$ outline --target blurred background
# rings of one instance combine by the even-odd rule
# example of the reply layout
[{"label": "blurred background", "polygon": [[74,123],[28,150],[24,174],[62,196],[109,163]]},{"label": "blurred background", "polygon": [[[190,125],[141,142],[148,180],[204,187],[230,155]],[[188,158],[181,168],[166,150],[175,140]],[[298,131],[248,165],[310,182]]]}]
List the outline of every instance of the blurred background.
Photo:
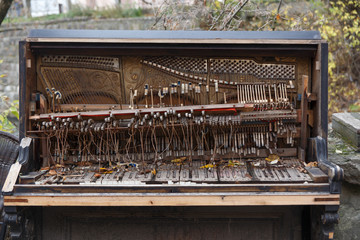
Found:
[{"label": "blurred background", "polygon": [[321,32],[322,38],[329,43],[329,122],[332,113],[346,111],[360,111],[360,18],[360,4],[358,0],[351,1],[341,0],[337,1],[323,0],[300,1],[286,0],[267,1],[263,0],[244,0],[240,1],[232,0],[0,0],[0,94],[1,98],[0,107],[0,130],[16,132],[16,124],[18,104],[18,41],[26,37],[30,29],[38,28],[57,29],[86,29],[181,30],[226,30],[230,31],[239,30],[264,31],[285,30],[317,30]]}]

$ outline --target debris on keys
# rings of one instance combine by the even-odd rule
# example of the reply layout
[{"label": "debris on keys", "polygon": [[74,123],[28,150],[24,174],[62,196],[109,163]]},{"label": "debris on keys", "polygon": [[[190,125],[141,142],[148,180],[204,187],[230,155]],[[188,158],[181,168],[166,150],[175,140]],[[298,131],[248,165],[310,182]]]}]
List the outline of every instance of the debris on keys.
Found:
[{"label": "debris on keys", "polygon": [[182,157],[180,158],[179,158],[171,160],[172,163],[183,163],[186,159],[186,157]]},{"label": "debris on keys", "polygon": [[229,162],[227,166],[228,167],[234,167],[244,165],[242,162],[241,164],[239,160],[229,160]]},{"label": "debris on keys", "polygon": [[306,164],[306,167],[317,167],[318,165],[318,163],[316,162],[310,162]]},{"label": "debris on keys", "polygon": [[208,169],[213,168],[217,165],[209,164],[207,164],[202,166],[201,165],[200,169]]},{"label": "debris on keys", "polygon": [[280,160],[280,157],[278,155],[274,154],[270,154],[266,159],[265,157],[265,160],[271,162]]}]

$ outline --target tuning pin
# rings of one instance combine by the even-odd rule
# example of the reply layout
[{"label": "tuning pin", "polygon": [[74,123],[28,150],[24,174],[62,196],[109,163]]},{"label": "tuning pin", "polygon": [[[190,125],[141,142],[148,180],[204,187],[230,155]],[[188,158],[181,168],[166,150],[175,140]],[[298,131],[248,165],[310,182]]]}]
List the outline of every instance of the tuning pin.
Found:
[{"label": "tuning pin", "polygon": [[62,93],[61,95],[60,91],[56,91],[54,92],[55,98],[55,99],[60,100],[62,97]]},{"label": "tuning pin", "polygon": [[48,95],[49,95],[52,99],[53,95],[50,89],[48,88],[46,88],[46,91]]}]

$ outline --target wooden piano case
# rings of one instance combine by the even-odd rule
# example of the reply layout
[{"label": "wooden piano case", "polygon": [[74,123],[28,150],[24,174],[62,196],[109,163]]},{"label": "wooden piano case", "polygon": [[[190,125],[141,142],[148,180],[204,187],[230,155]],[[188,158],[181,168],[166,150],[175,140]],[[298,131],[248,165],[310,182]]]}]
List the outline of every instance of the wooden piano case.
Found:
[{"label": "wooden piano case", "polygon": [[[339,204],[342,169],[327,161],[327,43],[322,41],[318,32],[217,32],[183,31],[113,31],[33,30],[25,41],[20,42],[20,115],[22,146],[17,164],[10,173],[3,189],[5,207],[13,239],[31,235],[45,239],[91,239],[96,236],[109,239],[198,239],[202,238],[217,239],[333,239],[333,225],[338,221],[337,211]],[[33,227],[23,227],[31,222]]]}]

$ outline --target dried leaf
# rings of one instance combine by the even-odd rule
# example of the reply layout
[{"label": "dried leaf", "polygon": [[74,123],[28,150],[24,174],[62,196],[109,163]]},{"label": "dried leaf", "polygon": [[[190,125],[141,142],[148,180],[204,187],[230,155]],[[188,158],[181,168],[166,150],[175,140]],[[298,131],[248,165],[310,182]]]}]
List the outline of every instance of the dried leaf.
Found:
[{"label": "dried leaf", "polygon": [[239,162],[241,161],[235,160],[229,160],[229,162],[227,166],[230,167],[234,167],[243,165]]},{"label": "dried leaf", "polygon": [[212,164],[207,164],[205,165],[200,167],[200,169],[202,169],[207,168],[205,169],[213,168],[216,166]]},{"label": "dried leaf", "polygon": [[172,163],[182,163],[185,159],[186,161],[186,157],[183,157],[179,158],[171,160]]},{"label": "dried leaf", "polygon": [[278,155],[274,154],[270,154],[267,158],[265,158],[266,161],[270,161],[271,162],[275,160],[280,160],[280,157]]},{"label": "dried leaf", "polygon": [[316,162],[310,162],[305,165],[308,167],[317,167],[318,165],[318,163]]}]

